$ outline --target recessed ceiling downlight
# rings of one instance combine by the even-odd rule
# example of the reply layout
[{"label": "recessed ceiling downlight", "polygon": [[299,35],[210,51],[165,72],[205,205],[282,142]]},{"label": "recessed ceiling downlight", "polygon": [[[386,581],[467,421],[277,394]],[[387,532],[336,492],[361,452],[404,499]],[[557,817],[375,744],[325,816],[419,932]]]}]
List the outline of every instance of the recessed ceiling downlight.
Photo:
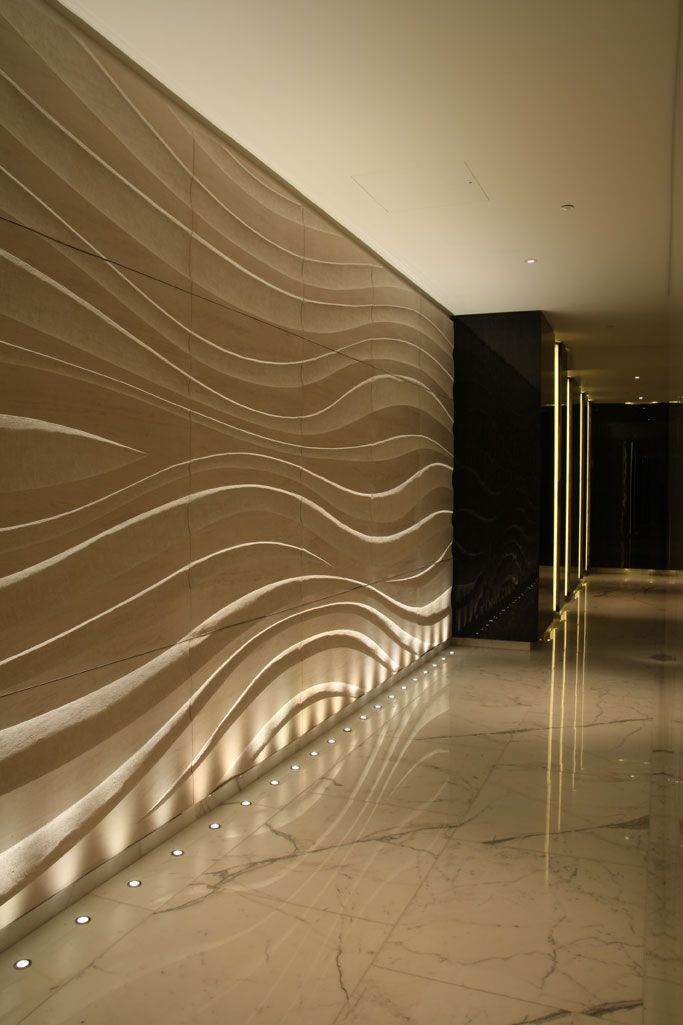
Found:
[{"label": "recessed ceiling downlight", "polygon": [[537,263],[537,259],[535,258],[527,258],[525,262],[526,262],[527,265],[532,265]]},{"label": "recessed ceiling downlight", "polygon": [[30,959],[26,958],[20,958],[14,963],[13,967],[18,970],[22,970],[26,969],[30,967],[32,963]]},{"label": "recessed ceiling downlight", "polygon": [[269,781],[271,786],[278,786],[279,784],[279,780],[277,779],[272,779]]},{"label": "recessed ceiling downlight", "polygon": [[359,717],[360,719],[365,721],[366,719],[367,721],[368,717],[366,714],[361,714]]},{"label": "recessed ceiling downlight", "polygon": [[571,213],[575,211],[575,205],[572,203],[566,203],[561,206],[561,211],[567,213]]},{"label": "recessed ceiling downlight", "polygon": [[343,727],[343,732],[348,733],[352,732],[352,728],[348,726],[344,726],[346,727]]},{"label": "recessed ceiling downlight", "polygon": [[85,925],[91,923],[91,916],[87,915],[80,915],[75,918],[75,923],[79,925]]},{"label": "recessed ceiling downlight", "polygon": [[178,848],[171,851],[172,856],[177,857],[183,856],[184,855],[184,851]]},{"label": "recessed ceiling downlight", "polygon": [[221,824],[217,822],[213,822],[209,824],[209,828],[213,830],[216,830],[221,828]]},{"label": "recessed ceiling downlight", "polygon": [[138,879],[132,879],[128,881],[127,886],[131,888],[138,888],[142,885],[142,881]]},{"label": "recessed ceiling downlight", "polygon": [[290,766],[292,771],[299,771],[300,769],[300,765],[296,763],[295,763]]},{"label": "recessed ceiling downlight", "polygon": [[251,806],[252,802],[249,800],[245,799],[240,802],[242,807],[247,807]]}]

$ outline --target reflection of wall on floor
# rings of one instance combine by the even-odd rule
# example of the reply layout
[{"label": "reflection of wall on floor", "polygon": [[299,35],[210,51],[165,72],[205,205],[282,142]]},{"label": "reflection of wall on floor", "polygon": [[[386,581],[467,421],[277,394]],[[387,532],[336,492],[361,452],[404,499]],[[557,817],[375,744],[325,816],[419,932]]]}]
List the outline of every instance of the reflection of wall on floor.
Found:
[{"label": "reflection of wall on floor", "polygon": [[447,316],[278,181],[183,110],[122,61],[38,0],[8,0],[3,5],[3,62],[8,78],[3,217],[4,287],[1,384],[3,531],[0,813],[5,923],[13,919],[167,821],[233,776],[277,751],[450,635],[452,418],[452,324]]}]

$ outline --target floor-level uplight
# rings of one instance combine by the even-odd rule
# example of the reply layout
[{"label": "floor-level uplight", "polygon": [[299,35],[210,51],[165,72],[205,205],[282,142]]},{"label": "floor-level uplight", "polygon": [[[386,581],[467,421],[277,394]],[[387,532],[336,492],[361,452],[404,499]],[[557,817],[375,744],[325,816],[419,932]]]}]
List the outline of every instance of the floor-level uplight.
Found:
[{"label": "floor-level uplight", "polygon": [[128,887],[133,888],[138,888],[142,885],[142,881],[138,879],[132,879],[127,882]]},{"label": "floor-level uplight", "polygon": [[244,799],[240,802],[243,807],[246,807],[251,806],[252,802],[249,800]]},{"label": "floor-level uplight", "polygon": [[215,830],[221,828],[221,824],[217,822],[213,822],[209,824],[209,828],[213,830]]},{"label": "floor-level uplight", "polygon": [[76,924],[83,925],[87,924],[91,922],[91,916],[87,915],[80,915],[76,917],[75,922]]},{"label": "floor-level uplight", "polygon": [[30,959],[24,958],[20,958],[15,962],[13,967],[18,970],[26,969],[31,966],[32,963]]},{"label": "floor-level uplight", "polygon": [[184,851],[181,849],[175,849],[170,853],[175,857],[179,857],[184,855]]}]

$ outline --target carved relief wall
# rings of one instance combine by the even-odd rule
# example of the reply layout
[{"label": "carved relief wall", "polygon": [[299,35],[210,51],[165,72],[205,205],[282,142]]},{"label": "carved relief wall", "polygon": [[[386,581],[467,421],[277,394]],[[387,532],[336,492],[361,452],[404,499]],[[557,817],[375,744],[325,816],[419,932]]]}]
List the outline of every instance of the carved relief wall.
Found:
[{"label": "carved relief wall", "polygon": [[257,164],[192,116],[114,54],[41,0],[6,0],[2,6],[2,319],[0,335],[1,566],[0,737],[0,925],[8,923],[352,702],[450,635],[452,452],[452,328],[449,317]]}]

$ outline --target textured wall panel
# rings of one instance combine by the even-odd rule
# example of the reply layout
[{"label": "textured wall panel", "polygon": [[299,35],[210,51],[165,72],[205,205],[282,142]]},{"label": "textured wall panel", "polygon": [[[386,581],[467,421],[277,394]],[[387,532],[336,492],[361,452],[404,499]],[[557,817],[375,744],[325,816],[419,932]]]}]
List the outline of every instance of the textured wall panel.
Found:
[{"label": "textured wall panel", "polygon": [[6,0],[2,7],[2,116],[0,412],[2,488],[0,578],[0,877],[4,899],[0,924],[10,922],[205,797],[212,790],[274,754],[450,635],[452,415],[452,328],[446,315],[276,179],[169,99],[149,81],[39,0]]}]

